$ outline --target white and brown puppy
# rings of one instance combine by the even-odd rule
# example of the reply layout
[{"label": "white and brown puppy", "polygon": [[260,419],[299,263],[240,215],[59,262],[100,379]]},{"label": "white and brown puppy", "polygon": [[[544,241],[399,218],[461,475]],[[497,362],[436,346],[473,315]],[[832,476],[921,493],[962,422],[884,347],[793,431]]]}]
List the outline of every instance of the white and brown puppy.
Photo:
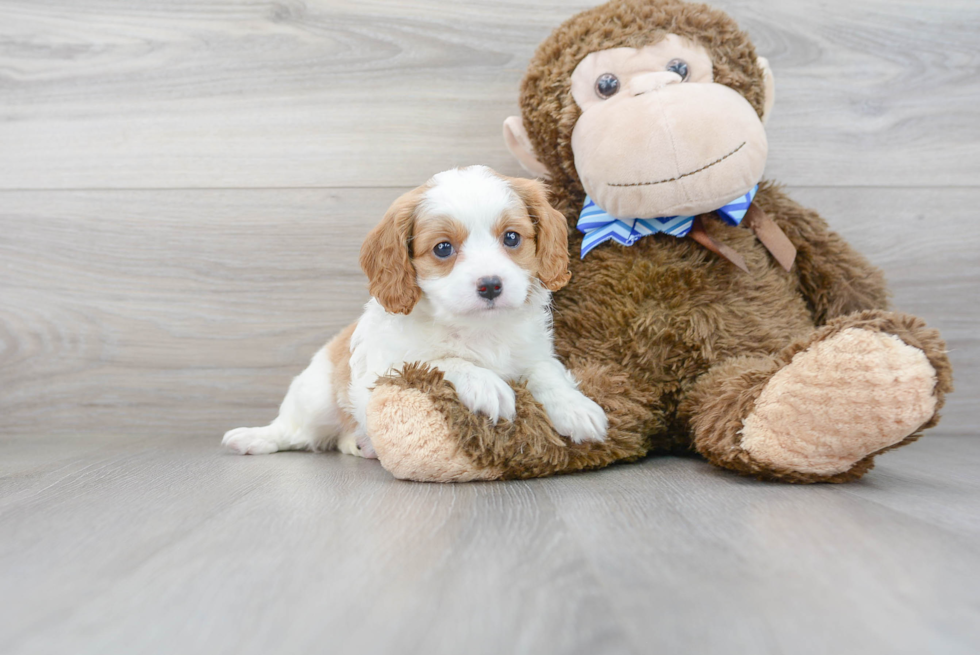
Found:
[{"label": "white and brown puppy", "polygon": [[377,377],[419,360],[443,371],[466,407],[495,421],[515,417],[515,395],[508,381],[526,381],[529,390],[544,407],[558,432],[576,442],[605,439],[607,420],[602,408],[578,391],[576,381],[555,357],[551,330],[550,295],[569,280],[566,219],[548,204],[543,186],[532,180],[505,178],[482,165],[441,172],[422,186],[398,198],[363,244],[360,262],[370,281],[371,298],[357,323],[348,327],[316,354],[308,368],[292,382],[277,417],[269,426],[233,429],[224,435],[223,444],[242,454],[258,454],[290,449],[338,450],[368,457],[375,455],[365,428],[368,401]]}]

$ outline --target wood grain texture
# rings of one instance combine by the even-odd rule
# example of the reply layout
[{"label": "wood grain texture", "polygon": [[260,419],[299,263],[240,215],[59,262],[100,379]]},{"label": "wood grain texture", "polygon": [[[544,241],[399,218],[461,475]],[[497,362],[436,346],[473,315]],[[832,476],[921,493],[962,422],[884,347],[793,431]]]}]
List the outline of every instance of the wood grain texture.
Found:
[{"label": "wood grain texture", "polygon": [[42,437],[0,442],[0,651],[9,654],[72,652],[80,655],[328,653],[691,653],[974,654],[980,646],[980,553],[980,505],[974,472],[980,463],[980,440],[939,437],[883,457],[873,475],[851,485],[792,487],[748,481],[693,459],[660,458],[594,473],[523,482],[430,485],[395,482],[376,463],[331,453],[241,457],[221,452],[214,440],[193,437],[148,439],[124,434],[89,441],[90,450],[51,457],[65,442]]},{"label": "wood grain texture", "polygon": [[[520,172],[502,145],[500,126],[505,117],[516,112],[518,82],[535,47],[548,32],[592,0],[421,2],[330,0],[263,2],[227,0],[176,3],[93,0],[89,2],[2,0],[0,14],[0,189],[414,186],[430,174],[457,164],[485,163],[509,174]],[[980,53],[976,47],[980,5],[973,0],[836,0],[821,3],[733,0],[715,2],[739,20],[774,66],[779,98],[770,126],[770,176],[793,185],[974,186],[980,169],[980,125],[975,117],[980,98]]]},{"label": "wood grain texture", "polygon": [[[289,381],[330,336],[357,317],[366,298],[366,282],[356,263],[360,241],[402,189],[20,192],[0,192],[0,257],[4,273],[0,296],[0,434],[48,433],[65,435],[123,429],[138,434],[219,434],[233,426],[270,421]],[[980,284],[980,224],[973,220],[980,190],[961,189],[944,191],[815,188],[791,190],[800,201],[821,211],[841,233],[889,274],[897,308],[919,315],[942,330],[950,346],[958,390],[950,397],[940,431],[949,434],[975,434],[980,402],[980,308],[972,301]]]},{"label": "wood grain texture", "polygon": [[4,432],[44,430],[67,433],[110,425],[146,433],[184,434],[189,429],[227,425],[229,412],[254,421],[277,405],[288,381],[331,335],[356,318],[367,299],[366,283],[356,261],[360,242],[400,191],[386,190],[227,191],[4,193],[0,235],[0,261],[4,262],[4,283],[0,288],[0,326],[2,330],[0,414]]}]

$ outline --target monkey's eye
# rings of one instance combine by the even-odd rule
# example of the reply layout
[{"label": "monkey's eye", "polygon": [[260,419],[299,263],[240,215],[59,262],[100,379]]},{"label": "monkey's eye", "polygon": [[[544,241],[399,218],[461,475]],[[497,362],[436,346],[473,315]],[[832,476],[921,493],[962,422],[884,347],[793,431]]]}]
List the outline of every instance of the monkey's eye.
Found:
[{"label": "monkey's eye", "polygon": [[520,245],[521,241],[521,235],[513,231],[509,231],[504,234],[503,239],[503,244],[507,247],[511,248],[515,248]]},{"label": "monkey's eye", "polygon": [[614,74],[606,73],[599,76],[595,84],[595,91],[600,98],[606,99],[616,94],[620,88],[620,82]]},{"label": "monkey's eye", "polygon": [[436,245],[433,249],[433,254],[440,259],[445,259],[451,256],[454,252],[452,244],[448,242],[442,242]]},{"label": "monkey's eye", "polygon": [[689,69],[687,63],[680,59],[673,59],[667,64],[666,69],[667,71],[676,73],[680,76],[682,81],[686,81],[689,75]]}]

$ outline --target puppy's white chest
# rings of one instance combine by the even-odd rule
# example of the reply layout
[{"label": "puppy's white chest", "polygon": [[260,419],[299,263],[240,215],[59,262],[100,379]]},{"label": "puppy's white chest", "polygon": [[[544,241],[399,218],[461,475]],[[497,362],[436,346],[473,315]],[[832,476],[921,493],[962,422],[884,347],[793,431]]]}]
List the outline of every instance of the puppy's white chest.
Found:
[{"label": "puppy's white chest", "polygon": [[490,369],[506,379],[516,379],[521,375],[520,352],[525,350],[525,344],[521,343],[510,330],[497,330],[486,328],[471,328],[469,329],[453,329],[446,331],[441,341],[442,357],[459,357],[479,366]]}]

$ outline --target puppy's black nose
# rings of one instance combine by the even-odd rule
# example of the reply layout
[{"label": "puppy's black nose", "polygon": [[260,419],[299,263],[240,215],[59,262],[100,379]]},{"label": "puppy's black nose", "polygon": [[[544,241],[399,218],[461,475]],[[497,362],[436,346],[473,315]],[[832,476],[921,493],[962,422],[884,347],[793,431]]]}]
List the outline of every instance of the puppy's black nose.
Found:
[{"label": "puppy's black nose", "polygon": [[477,285],[477,291],[479,296],[486,299],[491,300],[499,296],[502,291],[502,282],[498,276],[479,278]]}]

